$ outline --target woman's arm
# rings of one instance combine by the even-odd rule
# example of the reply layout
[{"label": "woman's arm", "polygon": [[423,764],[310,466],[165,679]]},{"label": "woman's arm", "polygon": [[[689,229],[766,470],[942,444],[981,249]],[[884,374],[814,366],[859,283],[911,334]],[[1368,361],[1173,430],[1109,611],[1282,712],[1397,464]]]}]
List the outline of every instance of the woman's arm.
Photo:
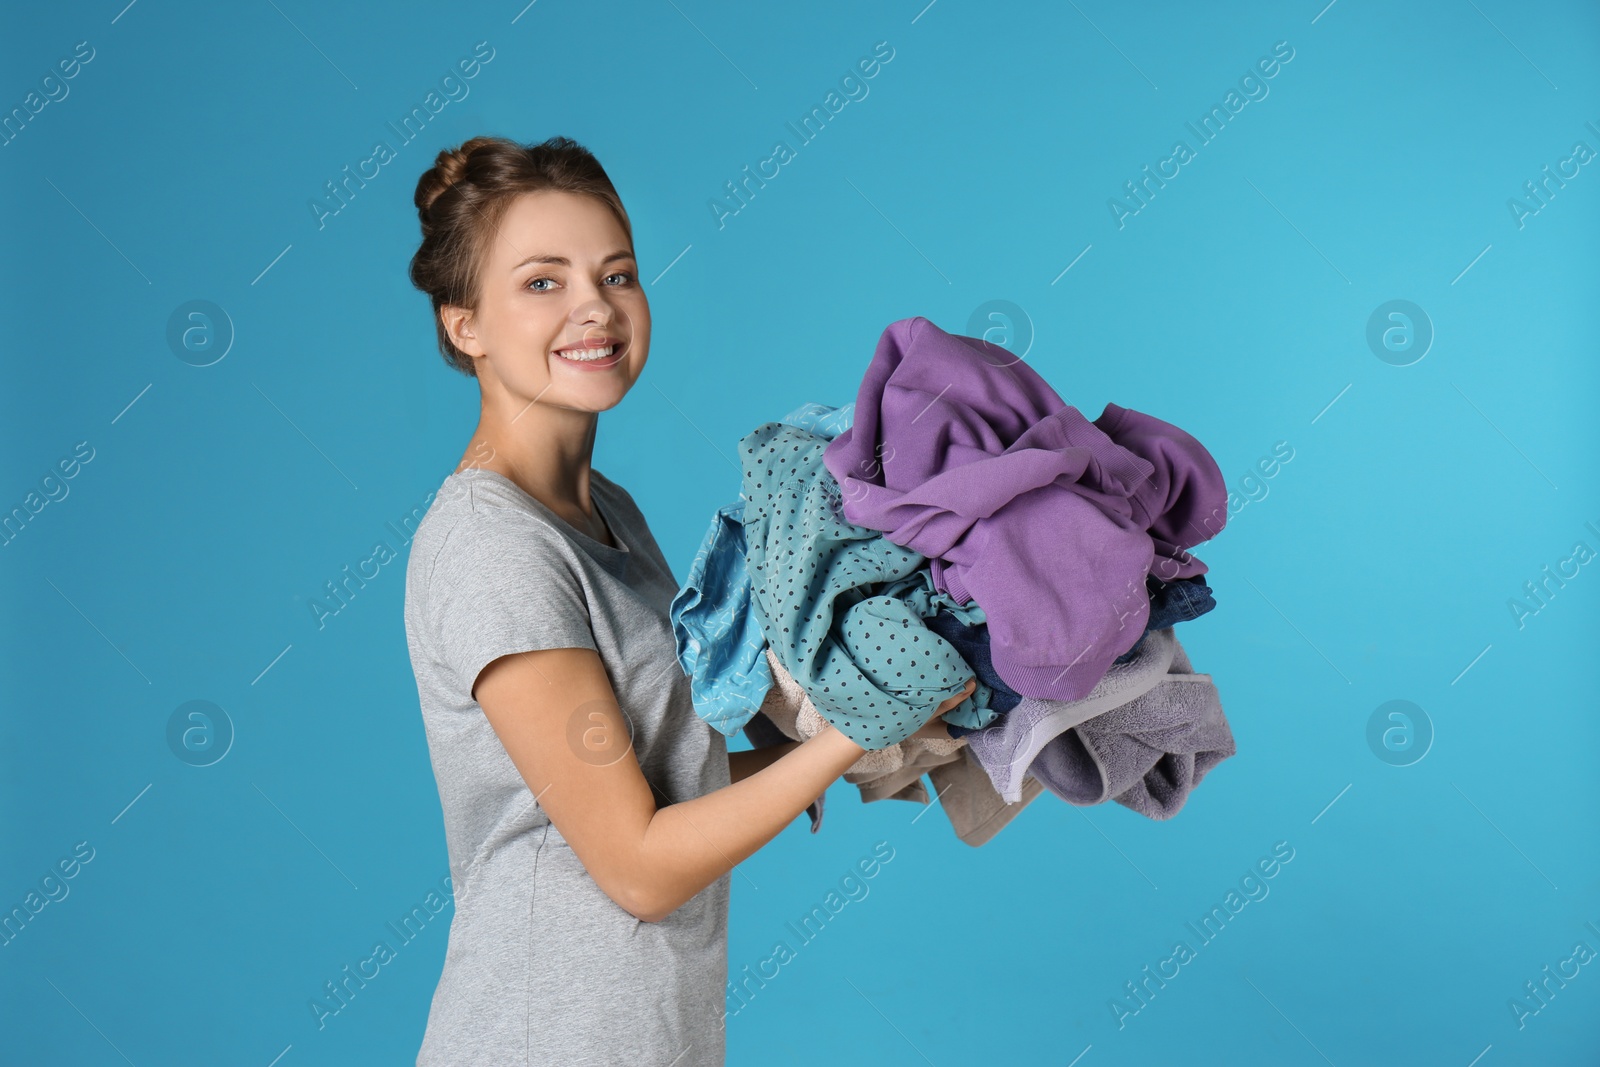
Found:
[{"label": "woman's arm", "polygon": [[[705,795],[677,802],[669,796],[660,807],[640,768],[626,726],[599,655],[592,649],[566,648],[519,653],[494,660],[479,675],[473,693],[528,786],[592,877],[607,895],[642,921],[660,921],[777,835],[866,750],[831,726],[740,780]],[[932,720],[964,700],[973,684],[939,706],[924,729],[949,735]]]},{"label": "woman's arm", "polygon": [[800,741],[790,740],[770,746],[738,751],[727,752],[731,782],[740,781],[769,765],[799,745]]}]

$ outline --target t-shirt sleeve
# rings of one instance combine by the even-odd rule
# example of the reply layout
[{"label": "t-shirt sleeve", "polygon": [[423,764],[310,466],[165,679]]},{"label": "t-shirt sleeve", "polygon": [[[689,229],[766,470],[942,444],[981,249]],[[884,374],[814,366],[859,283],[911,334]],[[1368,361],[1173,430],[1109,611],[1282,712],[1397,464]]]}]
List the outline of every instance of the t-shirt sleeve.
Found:
[{"label": "t-shirt sleeve", "polygon": [[501,656],[519,652],[555,648],[597,649],[582,581],[558,534],[532,519],[476,512],[451,529],[434,562],[427,582],[439,655],[470,692],[484,667]]}]

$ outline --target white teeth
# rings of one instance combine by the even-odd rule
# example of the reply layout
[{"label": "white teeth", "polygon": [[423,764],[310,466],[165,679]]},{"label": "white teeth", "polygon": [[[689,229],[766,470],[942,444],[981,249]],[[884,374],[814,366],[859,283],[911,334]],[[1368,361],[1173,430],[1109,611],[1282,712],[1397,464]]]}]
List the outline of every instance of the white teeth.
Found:
[{"label": "white teeth", "polygon": [[593,361],[608,358],[615,352],[615,346],[606,346],[602,348],[575,350],[566,350],[558,352],[561,357],[577,361]]}]

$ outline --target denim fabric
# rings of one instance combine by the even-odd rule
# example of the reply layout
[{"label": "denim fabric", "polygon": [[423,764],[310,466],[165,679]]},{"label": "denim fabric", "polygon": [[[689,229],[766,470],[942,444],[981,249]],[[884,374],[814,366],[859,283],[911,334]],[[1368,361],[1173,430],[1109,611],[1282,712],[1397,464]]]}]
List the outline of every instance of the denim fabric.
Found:
[{"label": "denim fabric", "polygon": [[[1213,609],[1215,605],[1211,590],[1201,574],[1188,578],[1165,582],[1153,576],[1147,576],[1147,586],[1151,599],[1149,619],[1144,632],[1169,628],[1178,622],[1192,620]],[[1113,661],[1116,665],[1128,662],[1134,657],[1143,641],[1143,634],[1133,647]]]},{"label": "denim fabric", "polygon": [[[767,642],[756,616],[750,611],[751,583],[745,559],[746,550],[742,520],[744,502],[742,498],[717,510],[689,569],[686,580],[670,604],[670,615],[679,665],[691,680],[691,692],[697,715],[730,737],[756,713],[773,681],[764,652]],[[840,408],[807,402],[785,416],[782,421],[831,439],[849,425],[853,404]]]},{"label": "denim fabric", "polygon": [[979,607],[976,622],[964,622],[959,612],[978,606],[975,600],[956,610],[944,609],[926,621],[928,628],[948,640],[964,658],[980,681],[992,690],[987,705],[998,713],[1009,712],[1022,698],[1004,682],[995,671],[989,653],[989,638],[986,622]]},{"label": "denim fabric", "polygon": [[1195,576],[1166,583],[1152,576],[1146,581],[1151,591],[1152,605],[1148,629],[1167,629],[1177,622],[1192,620],[1213,609],[1215,605],[1212,592],[1203,575]]},{"label": "denim fabric", "polygon": [[[936,598],[926,558],[842,517],[839,485],[822,461],[829,438],[783,423],[766,423],[739,442],[747,563],[754,590],[751,604],[775,654],[828,721],[868,751],[906,739],[926,721],[933,707],[961,691],[973,672],[951,643],[929,630],[924,621],[947,603]],[[985,726],[997,716],[987,705],[988,687],[979,681],[976,692],[944,716],[947,722],[972,728]]]}]

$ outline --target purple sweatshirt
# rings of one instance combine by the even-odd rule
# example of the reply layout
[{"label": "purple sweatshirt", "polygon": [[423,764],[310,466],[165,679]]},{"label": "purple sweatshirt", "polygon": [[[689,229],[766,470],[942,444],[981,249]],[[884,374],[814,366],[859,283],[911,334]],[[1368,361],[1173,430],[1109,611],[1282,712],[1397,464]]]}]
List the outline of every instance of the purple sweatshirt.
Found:
[{"label": "purple sweatshirt", "polygon": [[884,331],[858,392],[852,424],[826,447],[824,463],[840,484],[845,517],[929,558],[934,584],[963,604],[975,599],[987,616],[994,670],[1025,698],[1081,700],[1143,633],[1149,611],[1146,574],[1168,581],[1204,574],[1208,567],[1185,550],[1219,533],[1228,515],[1226,482],[1210,453],[1183,429],[1111,402],[1093,424],[1059,397],[1035,370],[1005,349],[976,338],[948,334],[923,316],[895,321]]}]

